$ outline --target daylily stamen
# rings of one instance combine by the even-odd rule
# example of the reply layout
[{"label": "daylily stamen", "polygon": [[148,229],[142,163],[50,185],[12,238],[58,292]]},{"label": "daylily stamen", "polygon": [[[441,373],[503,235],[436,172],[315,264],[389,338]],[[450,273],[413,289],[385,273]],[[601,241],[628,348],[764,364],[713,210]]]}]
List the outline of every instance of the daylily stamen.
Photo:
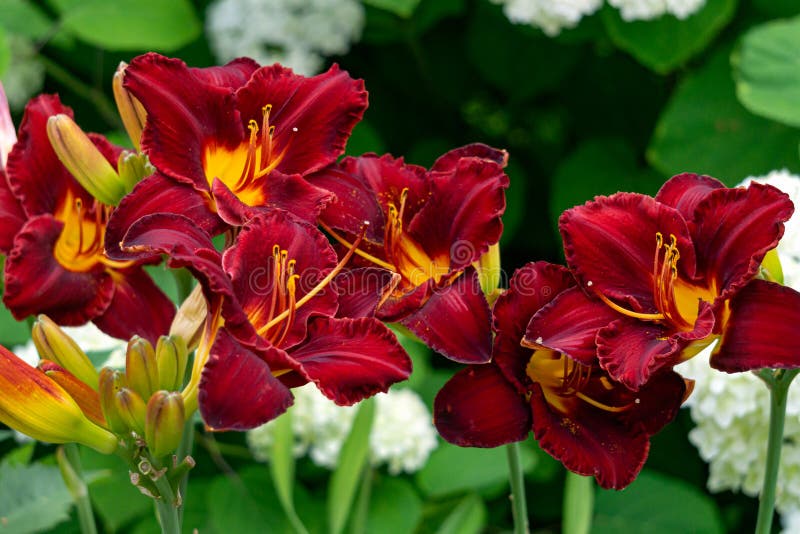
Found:
[{"label": "daylily stamen", "polygon": [[622,314],[634,318],[650,321],[659,321],[665,319],[665,315],[661,313],[645,313],[635,312],[622,307],[612,301],[600,292],[594,292],[598,297],[610,307]]},{"label": "daylily stamen", "polygon": [[[395,266],[391,264],[359,249],[355,249],[355,254],[379,266],[392,271],[396,271]],[[338,242],[349,249],[353,248],[353,244],[348,241],[335,231],[323,222],[320,221],[320,226]]]},{"label": "daylily stamen", "polygon": [[[301,307],[322,290],[338,275],[353,255],[365,236],[366,230],[369,223],[365,221],[361,231],[349,250],[334,268],[319,283],[300,299],[296,301],[294,300],[295,286],[294,280],[299,279],[299,275],[295,274],[291,275],[287,283],[289,287],[290,301],[289,299],[290,306],[277,316],[268,321],[268,322],[256,331],[259,335],[263,336],[273,327],[288,318],[290,324],[296,310]],[[294,264],[292,264],[292,269],[294,268]]]}]

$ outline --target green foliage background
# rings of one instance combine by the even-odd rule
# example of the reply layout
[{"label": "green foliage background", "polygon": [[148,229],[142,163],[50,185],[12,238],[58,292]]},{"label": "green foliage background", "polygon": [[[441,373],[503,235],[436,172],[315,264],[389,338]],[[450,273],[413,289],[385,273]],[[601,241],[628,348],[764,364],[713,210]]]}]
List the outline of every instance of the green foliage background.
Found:
[{"label": "green foliage background", "polygon": [[[556,222],[560,211],[596,196],[623,190],[655,193],[667,177],[682,172],[706,173],[732,186],[746,177],[784,168],[800,172],[800,3],[792,0],[709,0],[701,11],[683,22],[668,16],[652,21],[626,22],[609,6],[553,39],[530,27],[510,24],[498,6],[484,0],[365,0],[367,15],[363,38],[345,57],[332,58],[356,77],[365,79],[371,106],[349,143],[348,153],[389,152],[426,166],[444,151],[476,140],[506,149],[510,152],[508,206],[501,252],[507,273],[531,260],[560,261],[562,255]],[[504,451],[461,449],[441,443],[425,469],[414,476],[391,477],[384,472],[365,469],[358,435],[349,444],[348,472],[327,473],[305,460],[268,468],[252,460],[240,434],[211,436],[200,432],[185,514],[186,531],[220,532],[292,531],[282,505],[291,494],[299,517],[313,533],[352,528],[345,510],[358,506],[361,479],[372,477],[365,518],[366,532],[501,532],[511,527]],[[203,34],[206,0],[47,0],[0,0],[0,78],[10,67],[10,41],[21,36],[33,43],[32,52],[46,69],[44,92],[58,92],[85,129],[113,134],[121,129],[111,99],[111,77],[118,63],[150,49],[181,58],[194,67],[215,64]],[[692,423],[685,412],[655,439],[644,473],[625,493],[597,491],[593,532],[752,532],[756,501],[733,493],[709,494],[705,489],[707,469],[685,437]],[[20,447],[5,433],[0,434],[0,516],[16,522],[20,531],[78,532],[74,509],[68,520],[63,488],[55,481],[51,446]],[[93,477],[92,496],[102,528],[110,532],[150,533],[156,528],[150,503],[131,486],[118,461],[86,452],[83,465]],[[530,440],[524,446],[530,517],[535,532],[560,532],[564,470]],[[415,371],[411,384],[429,402],[453,369],[414,345]],[[27,327],[0,313],[0,342],[10,346],[27,340]],[[41,515],[35,520],[24,515],[28,507]],[[13,531],[0,522],[0,532]]]}]

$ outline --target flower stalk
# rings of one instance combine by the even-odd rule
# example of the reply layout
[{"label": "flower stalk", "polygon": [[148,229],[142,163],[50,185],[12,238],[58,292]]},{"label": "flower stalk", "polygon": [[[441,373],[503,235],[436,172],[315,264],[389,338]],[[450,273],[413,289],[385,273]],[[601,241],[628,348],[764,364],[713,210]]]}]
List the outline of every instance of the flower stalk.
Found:
[{"label": "flower stalk", "polygon": [[514,523],[514,534],[528,534],[529,532],[525,491],[524,484],[524,478],[520,454],[519,442],[513,442],[506,445],[507,456],[509,467],[509,474],[511,490],[510,500],[511,500]]},{"label": "flower stalk", "polygon": [[563,506],[563,518],[562,533],[567,534],[589,534],[591,530],[592,517],[594,502],[594,486],[592,477],[583,476],[570,471],[567,472]]},{"label": "flower stalk", "polygon": [[83,477],[78,446],[76,443],[68,443],[57,450],[57,461],[66,485],[72,496],[76,506],[80,527],[81,534],[97,534],[97,528],[88,491],[88,487]]}]

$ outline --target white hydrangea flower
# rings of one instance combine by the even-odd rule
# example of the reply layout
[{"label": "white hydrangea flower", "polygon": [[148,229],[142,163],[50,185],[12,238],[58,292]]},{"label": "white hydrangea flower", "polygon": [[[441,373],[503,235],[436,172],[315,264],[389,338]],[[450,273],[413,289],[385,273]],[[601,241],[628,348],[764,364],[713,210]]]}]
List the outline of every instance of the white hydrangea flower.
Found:
[{"label": "white hydrangea flower", "polygon": [[[689,434],[689,439],[698,449],[701,457],[709,463],[708,489],[715,492],[727,490],[740,491],[755,498],[759,493],[763,482],[769,422],[769,395],[766,385],[752,373],[739,373],[729,374],[712,369],[707,363],[712,346],[696,357],[676,367],[678,372],[696,381],[694,391],[686,403],[696,426]],[[784,532],[800,532],[800,381],[790,386],[776,501],[778,511],[783,515]],[[800,291],[800,217],[796,213],[785,225],[785,233],[777,248],[784,272],[785,284]],[[781,169],[765,176],[746,179],[741,185],[756,181],[772,185],[787,193],[796,205],[800,200],[800,177]]]},{"label": "white hydrangea flower", "polygon": [[11,59],[7,69],[1,79],[10,108],[15,111],[21,111],[29,99],[42,88],[45,76],[44,66],[37,56],[37,52],[32,42],[28,39],[17,34],[9,33],[7,36]]},{"label": "white hydrangea flower", "polygon": [[351,44],[359,39],[363,28],[365,16],[363,5],[357,0],[274,0],[267,2],[260,0],[217,0],[208,7],[206,32],[213,52],[222,62],[241,56],[248,56],[265,65],[277,62],[290,67],[300,74],[311,75],[320,71],[326,56],[345,54],[349,49]]},{"label": "white hydrangea flower", "polygon": [[607,0],[610,5],[620,10],[621,17],[626,21],[643,20],[650,20],[655,19],[665,14],[673,15],[679,19],[683,20],[700,10],[705,4],[707,0]]},{"label": "white hydrangea flower", "polygon": [[551,37],[557,35],[565,28],[574,28],[584,16],[589,16],[598,10],[602,4],[602,0],[491,0],[497,4],[502,4],[504,13],[511,22],[519,24],[529,24],[541,29],[545,34]]},{"label": "white hydrangea flower", "polygon": [[[409,390],[391,390],[386,394],[377,394],[375,418],[370,436],[370,456],[373,466],[386,465],[391,474],[417,471],[424,465],[431,452],[437,445],[436,431],[433,427],[429,411],[417,394]],[[317,388],[310,384],[293,390],[296,403],[290,408],[295,442],[294,452],[297,457],[308,454],[315,464],[332,469],[336,466],[341,448],[351,428],[357,407],[340,407],[320,393]],[[260,461],[267,461],[272,444],[275,421],[272,421],[247,433],[247,442],[255,458]]]}]

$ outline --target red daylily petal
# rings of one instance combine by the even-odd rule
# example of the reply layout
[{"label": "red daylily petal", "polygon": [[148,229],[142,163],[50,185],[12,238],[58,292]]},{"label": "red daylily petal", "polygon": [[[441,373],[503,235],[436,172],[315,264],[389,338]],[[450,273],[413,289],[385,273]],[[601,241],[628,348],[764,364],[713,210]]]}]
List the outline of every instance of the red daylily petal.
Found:
[{"label": "red daylily petal", "polygon": [[710,176],[686,173],[671,177],[661,188],[655,197],[656,202],[663,203],[678,210],[687,221],[692,219],[698,204],[704,200],[711,191],[726,187],[723,183]]},{"label": "red daylily petal", "polygon": [[800,365],[800,293],[788,287],[762,280],[755,279],[749,283],[731,299],[731,314],[724,331],[720,346],[710,360],[711,366],[725,372],[738,372],[764,368],[794,368]]},{"label": "red daylily petal", "polygon": [[308,323],[308,335],[306,341],[291,350],[290,356],[301,364],[303,373],[307,379],[314,382],[323,394],[341,405],[350,405],[380,392],[385,392],[392,384],[407,379],[412,369],[411,360],[390,330],[378,320],[372,318],[342,319],[327,317],[316,317]]},{"label": "red daylily petal", "polygon": [[[209,358],[203,370],[198,397],[201,415],[208,426],[214,430],[247,430],[261,425],[285,412],[293,402],[292,394],[280,381],[273,376],[267,363],[257,355],[240,344],[225,329],[221,327],[211,349]],[[280,349],[270,348],[276,352]]]},{"label": "red daylily petal", "polygon": [[533,317],[527,327],[524,341],[529,344],[535,344],[567,355],[578,362],[588,365],[594,364],[597,359],[597,348],[594,340],[599,330],[621,317],[602,301],[588,298],[580,288],[574,287],[558,293],[555,299],[538,311]]},{"label": "red daylily petal", "polygon": [[5,262],[5,292],[2,300],[15,317],[20,320],[30,315],[42,313],[46,314],[59,324],[72,326],[81,325],[100,315],[108,308],[114,293],[114,285],[111,276],[104,272],[102,266],[87,272],[74,272],[65,269],[53,256],[53,249],[62,229],[62,224],[48,215],[40,215],[28,220],[14,239],[13,247]]},{"label": "red daylily petal", "polygon": [[620,193],[607,197],[597,197],[595,201],[565,211],[560,217],[559,226],[563,239],[566,258],[580,284],[590,292],[598,292],[609,298],[620,301],[635,311],[656,312],[653,293],[653,272],[658,232],[668,244],[671,235],[675,235],[680,255],[679,270],[690,278],[694,275],[695,266],[694,249],[687,225],[678,211],[647,196],[633,193]]},{"label": "red daylily petal", "polygon": [[244,85],[249,80],[252,75],[260,66],[257,62],[250,58],[242,57],[233,59],[233,60],[222,66],[216,66],[200,68],[189,68],[189,71],[197,78],[205,82],[222,87],[237,89]]},{"label": "red daylily petal", "polygon": [[124,85],[142,103],[148,114],[147,123],[142,139],[142,150],[147,153],[156,168],[179,181],[185,182],[200,191],[207,191],[209,187],[203,164],[204,149],[210,144],[231,149],[239,146],[245,138],[244,127],[234,104],[234,90],[207,82],[208,76],[190,70],[183,61],[164,57],[154,53],[148,53],[134,59],[126,69]]},{"label": "red daylily petal", "polygon": [[276,64],[256,71],[246,85],[236,92],[237,106],[245,122],[251,119],[261,122],[263,106],[272,105],[269,117],[271,125],[275,126],[273,141],[273,153],[284,154],[276,169],[285,174],[307,174],[318,170],[331,163],[344,152],[345,143],[355,125],[360,121],[367,106],[367,93],[364,88],[363,80],[355,80],[334,65],[325,73],[309,78],[294,74],[291,70]]},{"label": "red daylily petal", "polygon": [[756,274],[766,252],[776,246],[784,231],[783,223],[790,218],[794,210],[792,202],[786,194],[771,186],[753,182],[748,188],[721,189],[710,193],[698,206],[692,221],[694,241],[697,253],[698,275],[705,275],[707,279],[716,281],[717,291],[721,298],[727,298],[740,288]]},{"label": "red daylily petal", "polygon": [[159,336],[168,334],[175,312],[175,305],[158,287],[141,267],[134,267],[114,274],[114,294],[110,304],[104,313],[92,320],[105,333],[120,339],[128,339],[135,335],[143,337],[155,345]]},{"label": "red daylily petal", "polygon": [[431,296],[423,306],[399,322],[405,326],[430,347],[453,361],[464,363],[487,363],[491,358],[491,313],[485,297],[481,289],[477,274],[474,269],[469,268],[456,281],[446,287],[436,288]]},{"label": "red daylily petal", "polygon": [[[273,309],[273,297],[280,298],[282,291],[278,288],[285,283],[289,274],[281,271],[278,264],[276,277],[276,265],[273,256],[276,247],[281,251],[286,251],[286,262],[294,261],[293,272],[298,275],[295,297],[299,301],[314,288],[337,264],[336,254],[318,229],[278,209],[250,220],[241,230],[234,244],[223,256],[223,267],[232,280],[234,292],[256,330],[265,326],[269,321],[286,307],[286,303],[279,304]],[[305,337],[307,319],[313,314],[334,315],[337,307],[337,293],[330,288],[326,288],[298,309],[288,330],[279,345],[283,348],[290,347]],[[285,328],[283,322],[274,326],[273,333]]]},{"label": "red daylily petal", "polygon": [[223,230],[224,225],[211,208],[208,196],[198,192],[190,186],[175,181],[159,173],[155,173],[137,184],[131,192],[123,198],[118,206],[114,209],[107,225],[105,246],[107,255],[114,259],[129,259],[147,256],[144,254],[136,254],[130,251],[122,251],[119,246],[129,228],[139,219],[145,216],[160,213],[177,214],[188,218],[195,225],[211,235],[215,235]]},{"label": "red daylily petal", "polygon": [[595,477],[599,485],[605,488],[622,489],[634,480],[645,462],[649,449],[648,435],[639,427],[629,428],[609,413],[580,402],[577,412],[566,415],[552,411],[538,385],[533,390],[530,402],[532,411],[534,436],[544,450],[563,463],[566,468],[578,474]]},{"label": "red daylily petal", "polygon": [[495,335],[493,350],[493,360],[503,372],[507,380],[516,385],[520,394],[525,394],[530,386],[525,370],[531,355],[531,350],[520,345],[530,321],[534,314],[559,294],[575,284],[574,280],[568,270],[562,266],[545,262],[529,263],[515,271],[510,281],[509,289],[499,296],[493,309]]},{"label": "red daylily petal", "polygon": [[383,297],[386,290],[390,288],[393,280],[399,276],[385,269],[367,267],[365,268],[350,269],[342,272],[334,278],[331,285],[337,293],[339,306],[336,316],[353,318],[374,316],[378,305]]},{"label": "red daylily petal", "polygon": [[19,202],[10,189],[5,172],[0,169],[0,252],[7,255],[10,251],[13,245],[14,236],[19,232],[25,222],[26,217]]},{"label": "red daylily petal", "polygon": [[474,158],[462,158],[452,171],[429,173],[430,197],[411,221],[407,231],[425,250],[431,258],[450,257],[450,269],[455,270],[462,269],[476,260],[493,244],[498,242],[502,229],[501,217],[505,210],[505,190],[510,183],[501,166],[490,160]]},{"label": "red daylily petal", "polygon": [[465,158],[477,158],[491,161],[503,168],[507,165],[508,157],[507,150],[497,149],[481,143],[473,143],[452,150],[441,156],[436,160],[430,170],[432,172],[449,172],[455,170],[460,159]]},{"label": "red daylily petal", "polygon": [[659,432],[663,427],[674,419],[678,412],[686,394],[687,387],[686,382],[680,375],[672,371],[655,374],[636,394],[634,404],[631,409],[620,413],[620,417],[630,425],[640,424],[649,435]]},{"label": "red daylily petal", "polygon": [[219,216],[228,224],[232,226],[241,226],[260,213],[276,208],[285,210],[302,219],[311,222],[316,222],[318,215],[332,198],[332,194],[309,183],[299,175],[287,175],[274,171],[265,182],[265,198],[262,206],[250,206],[244,203],[219,179],[215,179],[211,187]]},{"label": "red daylily petal", "polygon": [[72,110],[62,105],[57,95],[41,95],[28,102],[19,130],[19,138],[8,158],[6,171],[11,191],[21,204],[28,216],[50,213],[54,213],[69,188],[74,195],[83,197],[88,206],[92,200],[60,162],[51,145],[45,129],[49,117],[60,113],[73,117]]},{"label": "red daylily petal", "polygon": [[399,322],[420,308],[427,300],[434,289],[433,281],[432,280],[427,283],[412,289],[411,291],[400,296],[391,296],[383,303],[378,308],[375,316],[385,322]]},{"label": "red daylily petal", "polygon": [[495,365],[472,365],[456,373],[442,388],[437,394],[434,403],[434,423],[441,436],[449,442],[459,446],[484,447],[495,447],[505,444],[520,441],[526,438],[531,428],[531,411],[524,399],[504,378],[502,374]]}]

